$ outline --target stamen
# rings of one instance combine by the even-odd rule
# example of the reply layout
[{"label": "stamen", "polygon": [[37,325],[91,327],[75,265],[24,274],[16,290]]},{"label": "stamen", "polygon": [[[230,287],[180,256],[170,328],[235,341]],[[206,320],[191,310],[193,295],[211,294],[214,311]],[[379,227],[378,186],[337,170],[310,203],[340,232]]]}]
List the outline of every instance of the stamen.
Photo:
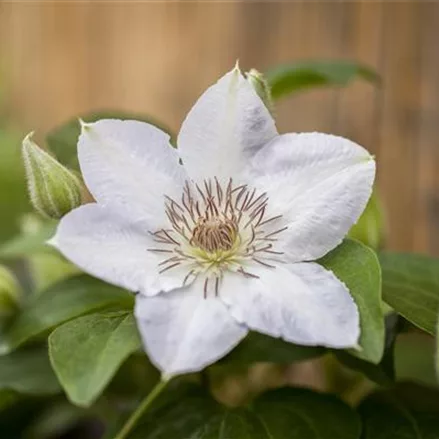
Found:
[{"label": "stamen", "polygon": [[158,264],[160,266],[168,264],[170,262],[172,262],[177,261],[177,262],[181,261],[181,258],[180,258],[176,256],[169,258],[163,261]]},{"label": "stamen", "polygon": [[278,255],[282,255],[285,253],[283,252],[276,251],[270,250],[261,250],[264,251],[266,253],[274,254]]},{"label": "stamen", "polygon": [[216,176],[215,179],[216,187],[218,199],[219,206],[220,205],[222,204],[222,200],[223,192],[220,185],[218,180]]},{"label": "stamen", "polygon": [[172,242],[177,245],[180,245],[179,242],[172,238],[166,230],[162,230],[162,233]]},{"label": "stamen", "polygon": [[159,249],[147,249],[147,251],[161,253],[173,253],[173,250]]},{"label": "stamen", "polygon": [[263,221],[264,222],[259,223],[259,226],[262,226],[268,223],[276,220],[282,218],[282,215],[278,215],[276,216],[275,216]]},{"label": "stamen", "polygon": [[232,270],[247,277],[260,278],[242,267],[256,263],[269,268],[276,268],[271,264],[275,258],[271,255],[280,255],[284,253],[275,249],[280,234],[288,228],[279,221],[280,227],[273,232],[265,227],[281,220],[282,215],[267,217],[269,210],[269,198],[266,193],[258,193],[256,188],[249,188],[247,184],[240,184],[235,187],[231,178],[223,185],[216,176],[198,183],[186,181],[183,187],[180,201],[176,202],[173,198],[165,195],[165,213],[170,228],[164,228],[151,233],[158,248],[151,248],[146,250],[165,256],[158,264],[159,272],[163,273],[178,266],[188,266],[183,282],[184,286],[192,276],[205,275],[203,289],[204,297],[207,298],[209,283],[209,278],[214,279],[215,296],[219,295],[220,281],[225,270]]},{"label": "stamen", "polygon": [[217,276],[215,280],[215,296],[218,297],[219,291],[219,277]]},{"label": "stamen", "polygon": [[178,263],[175,263],[168,267],[164,268],[158,272],[161,274],[177,266],[181,265],[181,262],[176,262]]},{"label": "stamen", "polygon": [[267,238],[269,238],[282,232],[283,231],[287,230],[289,228],[286,226],[269,234],[265,236],[265,240]]},{"label": "stamen", "polygon": [[241,267],[236,271],[242,274],[246,277],[250,277],[254,278],[259,279],[259,276],[253,274],[249,272],[244,270],[243,267]]},{"label": "stamen", "polygon": [[250,209],[263,198],[267,195],[266,194],[265,192],[258,197],[250,204],[247,207],[247,209]]},{"label": "stamen", "polygon": [[252,260],[256,261],[256,262],[269,268],[275,268],[275,266],[269,264],[254,257],[253,256]]},{"label": "stamen", "polygon": [[183,281],[183,286],[185,286],[187,281],[188,280],[190,276],[194,274],[194,270],[191,270],[185,277]]},{"label": "stamen", "polygon": [[204,294],[204,299],[208,298],[207,297],[207,291],[208,281],[208,277],[206,276],[204,283],[204,290],[203,288]]}]

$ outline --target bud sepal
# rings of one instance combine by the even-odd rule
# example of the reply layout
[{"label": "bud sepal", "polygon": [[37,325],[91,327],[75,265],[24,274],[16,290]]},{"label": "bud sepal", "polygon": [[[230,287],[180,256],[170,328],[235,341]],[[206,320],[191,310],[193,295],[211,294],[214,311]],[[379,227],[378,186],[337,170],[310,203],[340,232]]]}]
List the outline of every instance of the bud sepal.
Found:
[{"label": "bud sepal", "polygon": [[246,75],[247,80],[252,86],[255,91],[261,99],[271,114],[273,115],[274,111],[274,106],[272,98],[271,91],[270,87],[266,79],[263,74],[255,69],[251,69]]},{"label": "bud sepal", "polygon": [[75,208],[81,205],[83,189],[83,185],[77,176],[61,164],[55,158],[32,141],[32,132],[25,137],[22,146],[22,152],[25,168],[30,198],[33,207],[41,214],[46,217],[58,219]]}]

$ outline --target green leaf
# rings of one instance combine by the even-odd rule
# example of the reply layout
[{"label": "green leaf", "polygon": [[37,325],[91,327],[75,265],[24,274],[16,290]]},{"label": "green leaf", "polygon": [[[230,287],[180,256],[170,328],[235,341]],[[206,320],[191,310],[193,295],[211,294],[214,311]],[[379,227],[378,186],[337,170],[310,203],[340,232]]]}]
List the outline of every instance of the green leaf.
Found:
[{"label": "green leaf", "polygon": [[337,61],[331,60],[326,61],[304,61],[281,66],[269,71],[266,76],[271,87],[272,95],[273,99],[278,99],[287,95],[308,89],[313,87],[330,86],[344,86],[355,79],[362,79],[374,83],[379,83],[379,76],[370,68],[356,62],[341,60]]},{"label": "green leaf", "polygon": [[378,392],[368,397],[360,404],[359,411],[363,424],[363,439],[435,439],[439,437],[439,412],[438,408],[439,394],[426,388],[419,388],[415,386],[405,386],[400,389]]},{"label": "green leaf", "polygon": [[360,315],[361,334],[359,344],[362,350],[350,350],[351,354],[373,363],[379,363],[383,355],[385,339],[384,319],[381,300],[381,275],[380,266],[376,254],[369,248],[357,241],[347,239],[340,245],[319,261],[327,269],[333,271],[337,278],[346,284],[357,305]]},{"label": "green leaf", "polygon": [[126,291],[85,275],[80,275],[58,283],[39,295],[31,297],[29,301],[5,333],[0,336],[0,356],[8,353],[29,340],[47,333],[55,327],[67,321],[79,316],[108,307],[117,307],[121,309],[130,309],[133,305],[133,297]]},{"label": "green leaf", "polygon": [[22,394],[33,394],[37,395],[46,394],[53,394],[57,393],[61,390],[58,382],[51,368],[46,347],[42,348],[34,348],[17,351],[6,356],[0,357],[0,391],[13,391]]},{"label": "green leaf", "polygon": [[[90,413],[72,405],[66,401],[58,401],[52,404],[49,404],[42,410],[34,418],[27,427],[23,436],[26,439],[52,439],[69,437],[74,430],[76,437],[84,438],[78,431],[78,424],[87,425],[87,422],[90,422]],[[88,434],[86,437],[90,437]]]},{"label": "green leaf", "polygon": [[17,401],[20,399],[20,395],[17,392],[9,390],[0,390],[0,411],[1,411],[7,408],[12,405]]},{"label": "green leaf", "polygon": [[[78,118],[73,118],[49,133],[46,139],[49,148],[55,155],[60,162],[72,169],[79,169],[79,165],[77,155],[77,143],[80,132],[80,126]],[[105,119],[112,118],[124,120],[128,120],[132,119],[147,122],[156,126],[169,134],[169,130],[156,121],[143,115],[118,111],[101,111],[78,116],[86,122],[94,122],[100,119]]]},{"label": "green leaf", "polygon": [[222,363],[247,364],[258,362],[289,363],[308,359],[320,356],[325,352],[325,349],[320,347],[311,347],[301,346],[286,342],[280,339],[271,337],[257,332],[251,332],[233,351],[222,360]]},{"label": "green leaf", "polygon": [[29,256],[38,253],[50,251],[50,247],[46,245],[46,241],[54,235],[56,228],[57,222],[53,221],[49,221],[36,231],[32,232],[22,233],[0,245],[0,259],[15,259]]},{"label": "green leaf", "polygon": [[339,350],[334,350],[336,358],[344,365],[353,370],[359,371],[372,381],[383,386],[388,386],[394,383],[395,379],[394,354],[394,348],[396,343],[398,332],[398,316],[395,314],[389,314],[385,320],[386,325],[385,348],[384,354],[379,364],[374,364],[356,357],[345,351]]},{"label": "green leaf", "polygon": [[402,381],[412,381],[421,384],[425,384],[431,386],[437,386],[435,371],[435,340],[430,336],[424,333],[414,332],[399,334],[396,341],[394,353],[395,371],[397,380]]},{"label": "green leaf", "polygon": [[26,188],[26,184],[21,155],[21,138],[15,133],[9,132],[0,128],[0,149],[1,153],[0,166],[0,204],[1,208],[0,221],[0,243],[19,231],[19,218],[22,214],[31,210]]},{"label": "green leaf", "polygon": [[98,313],[77,318],[57,328],[49,337],[49,351],[51,363],[60,382],[72,403],[81,406],[90,406],[98,397],[113,377],[121,365],[131,354],[139,349],[141,344],[132,312],[120,311],[116,312]]},{"label": "green leaf", "polygon": [[307,438],[320,439],[359,439],[361,426],[358,417],[354,411],[335,397],[303,389],[290,388],[271,391],[256,399],[249,408],[229,409],[219,405],[210,397],[200,390],[193,390],[183,397],[175,398],[171,403],[164,405],[145,416],[136,430],[130,435],[128,439],[167,439],[171,438],[188,439],[192,438],[203,439],[303,439]]},{"label": "green leaf", "polygon": [[436,334],[435,341],[435,366],[436,378],[438,382],[439,380],[439,318],[438,321]]},{"label": "green leaf", "polygon": [[384,219],[381,204],[378,196],[376,190],[374,190],[366,206],[366,207],[357,223],[350,229],[348,236],[359,241],[375,250],[379,248],[382,243],[384,236]]},{"label": "green leaf", "polygon": [[382,253],[380,257],[383,281],[383,297],[384,301],[400,314],[412,323],[422,329],[434,335],[436,331],[436,325],[439,306],[439,260],[426,256],[413,254],[395,253]]},{"label": "green leaf", "polygon": [[67,260],[59,253],[49,251],[51,252],[46,252],[35,254],[28,258],[27,261],[33,285],[34,294],[38,294],[44,291],[53,285],[63,280],[81,273],[81,270]]}]

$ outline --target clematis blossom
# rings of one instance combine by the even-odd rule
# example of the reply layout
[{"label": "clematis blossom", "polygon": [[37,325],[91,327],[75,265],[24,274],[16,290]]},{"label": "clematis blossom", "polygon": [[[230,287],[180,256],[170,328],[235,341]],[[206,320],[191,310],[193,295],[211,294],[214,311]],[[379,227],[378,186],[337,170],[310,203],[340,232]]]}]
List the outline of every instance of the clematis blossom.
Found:
[{"label": "clematis blossom", "polygon": [[252,330],[302,345],[347,348],[357,345],[360,333],[358,309],[345,284],[316,261],[338,245],[363,211],[371,192],[375,174],[375,160],[364,148],[344,138],[320,133],[278,134],[273,118],[245,78],[236,67],[207,90],[187,115],[177,139],[178,148],[171,147],[169,135],[149,124],[137,121],[103,120],[93,123],[83,123],[78,145],[79,160],[83,177],[96,202],[78,207],[63,218],[51,243],[83,270],[108,282],[136,292],[135,316],[145,349],[151,360],[166,377],[200,370],[227,354]]}]

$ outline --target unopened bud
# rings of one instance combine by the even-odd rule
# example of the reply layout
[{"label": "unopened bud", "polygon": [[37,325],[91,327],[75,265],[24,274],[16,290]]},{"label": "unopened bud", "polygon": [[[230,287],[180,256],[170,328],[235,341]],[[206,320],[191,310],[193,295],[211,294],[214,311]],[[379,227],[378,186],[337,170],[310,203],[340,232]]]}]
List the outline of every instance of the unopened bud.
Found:
[{"label": "unopened bud", "polygon": [[248,81],[252,86],[267,108],[273,115],[274,107],[270,87],[268,83],[263,74],[255,69],[251,69],[246,75]]},{"label": "unopened bud", "polygon": [[22,146],[22,151],[31,202],[33,206],[38,212],[47,217],[58,219],[81,204],[82,192],[83,186],[78,178],[48,153],[36,145],[31,139],[33,133],[30,133],[24,140]]},{"label": "unopened bud", "polygon": [[5,267],[0,265],[0,319],[4,317],[8,317],[14,314],[18,310],[21,299],[21,289],[15,277],[10,270]]},{"label": "unopened bud", "polygon": [[375,250],[379,250],[382,247],[385,236],[385,217],[379,197],[376,190],[374,190],[365,209],[356,224],[352,226],[348,234],[349,237],[358,240],[368,246]]}]

